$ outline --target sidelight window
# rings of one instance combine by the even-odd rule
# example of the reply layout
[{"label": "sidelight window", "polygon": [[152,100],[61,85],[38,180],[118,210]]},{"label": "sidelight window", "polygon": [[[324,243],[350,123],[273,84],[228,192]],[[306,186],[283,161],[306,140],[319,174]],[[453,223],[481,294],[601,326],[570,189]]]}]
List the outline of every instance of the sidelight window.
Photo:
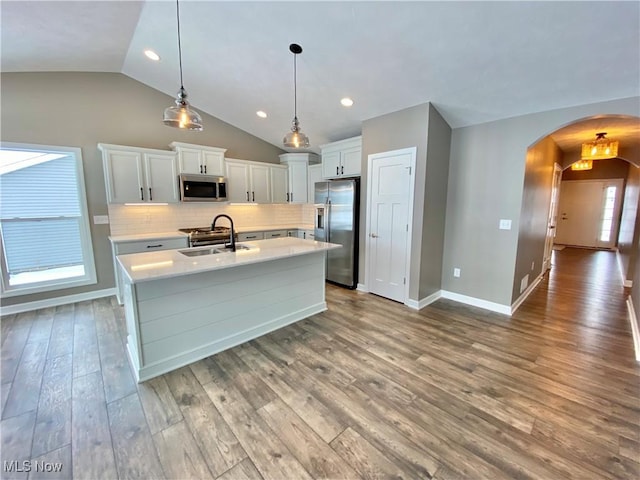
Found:
[{"label": "sidelight window", "polygon": [[95,265],[92,250],[80,149],[68,147],[48,147],[33,145],[17,145],[3,143],[0,149],[0,245],[2,249],[2,296],[9,296],[26,294],[96,283]]},{"label": "sidelight window", "polygon": [[616,194],[616,186],[609,186],[605,188],[603,203],[602,219],[600,231],[600,242],[610,242],[612,231],[614,224],[614,217]]}]

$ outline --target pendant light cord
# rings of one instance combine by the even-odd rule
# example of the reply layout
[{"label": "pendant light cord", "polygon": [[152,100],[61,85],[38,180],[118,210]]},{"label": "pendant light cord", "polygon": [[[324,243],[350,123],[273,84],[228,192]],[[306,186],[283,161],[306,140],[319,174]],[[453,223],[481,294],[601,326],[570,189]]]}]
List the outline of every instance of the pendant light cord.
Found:
[{"label": "pendant light cord", "polygon": [[296,60],[297,54],[294,53],[294,117],[297,118],[297,65]]},{"label": "pendant light cord", "polygon": [[181,89],[184,89],[183,84],[183,75],[182,64],[181,45],[180,22],[179,0],[176,0],[177,22],[178,43],[179,55],[179,63],[180,79]]}]

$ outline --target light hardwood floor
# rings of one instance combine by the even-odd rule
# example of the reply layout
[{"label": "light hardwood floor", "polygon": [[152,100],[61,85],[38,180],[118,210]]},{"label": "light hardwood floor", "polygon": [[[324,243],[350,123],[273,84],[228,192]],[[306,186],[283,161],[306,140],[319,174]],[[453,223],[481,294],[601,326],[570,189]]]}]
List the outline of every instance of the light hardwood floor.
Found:
[{"label": "light hardwood floor", "polygon": [[[279,479],[333,478],[540,479],[638,479],[640,475],[640,365],[634,361],[630,328],[614,253],[569,249],[555,253],[552,272],[511,318],[442,300],[418,312],[378,297],[328,286],[328,311],[248,343],[139,385],[134,382],[125,353],[122,309],[110,298],[2,317],[1,424],[3,470],[29,467],[21,461],[30,459],[32,472],[3,472],[3,478],[146,479],[156,478]],[[50,468],[61,462],[61,472],[39,472],[35,469]]]}]

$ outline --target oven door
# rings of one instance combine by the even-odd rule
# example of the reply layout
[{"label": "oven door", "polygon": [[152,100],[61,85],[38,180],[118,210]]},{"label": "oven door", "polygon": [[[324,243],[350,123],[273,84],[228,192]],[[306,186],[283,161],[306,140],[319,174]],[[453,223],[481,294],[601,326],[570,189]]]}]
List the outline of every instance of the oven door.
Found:
[{"label": "oven door", "polygon": [[180,193],[182,202],[215,202],[226,201],[226,182],[224,177],[220,177],[204,175],[180,174],[179,179]]}]

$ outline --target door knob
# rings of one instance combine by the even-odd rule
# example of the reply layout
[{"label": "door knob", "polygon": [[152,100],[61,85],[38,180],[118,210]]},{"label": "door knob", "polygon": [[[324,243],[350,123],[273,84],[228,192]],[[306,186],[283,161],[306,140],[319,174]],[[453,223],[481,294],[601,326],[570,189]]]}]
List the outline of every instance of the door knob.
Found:
[{"label": "door knob", "polygon": [[371,238],[378,238],[378,236],[379,235],[372,233],[370,234]]}]

